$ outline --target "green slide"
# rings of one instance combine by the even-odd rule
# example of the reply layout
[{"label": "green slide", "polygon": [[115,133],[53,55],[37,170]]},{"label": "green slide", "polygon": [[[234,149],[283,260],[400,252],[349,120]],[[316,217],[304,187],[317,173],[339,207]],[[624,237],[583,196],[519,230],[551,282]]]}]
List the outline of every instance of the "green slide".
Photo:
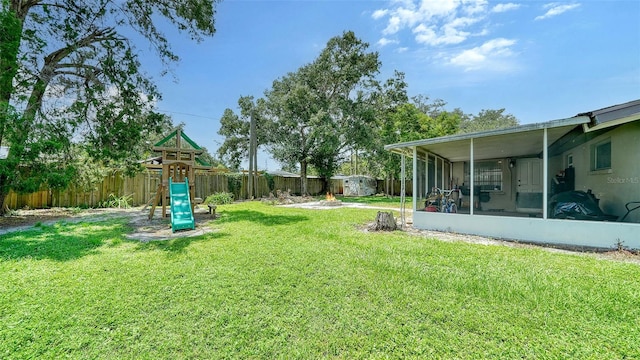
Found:
[{"label": "green slide", "polygon": [[169,189],[171,212],[171,223],[173,232],[184,229],[195,229],[195,222],[192,211],[189,191],[188,178],[185,178],[185,182],[179,182],[173,183],[171,178],[169,178]]}]

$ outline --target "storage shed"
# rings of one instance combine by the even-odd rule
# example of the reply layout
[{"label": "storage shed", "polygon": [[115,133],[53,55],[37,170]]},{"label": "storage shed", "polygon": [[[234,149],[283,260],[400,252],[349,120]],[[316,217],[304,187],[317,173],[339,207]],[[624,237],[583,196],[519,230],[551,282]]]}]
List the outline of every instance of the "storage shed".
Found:
[{"label": "storage shed", "polygon": [[360,175],[355,175],[351,176],[348,176],[343,179],[343,196],[364,196],[375,195],[377,187],[377,183],[376,179],[371,177]]}]

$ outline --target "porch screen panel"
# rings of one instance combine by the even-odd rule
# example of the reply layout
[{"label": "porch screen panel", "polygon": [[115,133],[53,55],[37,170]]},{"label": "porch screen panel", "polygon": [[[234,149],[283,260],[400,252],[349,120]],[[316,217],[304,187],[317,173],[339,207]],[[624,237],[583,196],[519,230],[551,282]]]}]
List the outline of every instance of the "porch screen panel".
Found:
[{"label": "porch screen panel", "polygon": [[435,157],[429,154],[427,164],[428,171],[427,182],[428,180],[427,187],[427,191],[430,192],[432,188],[436,186],[435,180],[436,178],[436,174]]},{"label": "porch screen panel", "polygon": [[450,164],[448,161],[445,161],[444,166],[444,177],[445,181],[444,188],[447,189],[451,189],[453,184],[452,183],[451,175]]},{"label": "porch screen panel", "polygon": [[418,199],[426,197],[425,186],[425,172],[426,170],[425,159],[419,155],[417,163],[416,175],[417,179],[417,194],[415,194]]}]

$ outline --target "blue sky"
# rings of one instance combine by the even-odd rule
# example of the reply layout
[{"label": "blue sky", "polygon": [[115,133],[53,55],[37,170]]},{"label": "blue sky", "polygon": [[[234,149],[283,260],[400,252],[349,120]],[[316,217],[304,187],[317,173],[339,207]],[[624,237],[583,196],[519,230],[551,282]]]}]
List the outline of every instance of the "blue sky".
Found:
[{"label": "blue sky", "polygon": [[[240,1],[226,0],[217,5],[215,36],[198,44],[166,28],[181,61],[173,67],[173,75],[160,77],[152,61],[143,53],[143,59],[164,96],[156,108],[174,117],[174,122],[186,122],[185,132],[196,142],[214,153],[223,139],[218,136],[219,120],[226,108],[237,110],[237,98],[246,95],[261,97],[274,80],[314,60],[330,38],[350,29],[379,53],[382,64],[380,79],[390,78],[395,69],[405,73],[410,96],[421,94],[446,101],[448,109],[460,108],[466,113],[477,114],[480,110],[504,108],[524,124],[570,117],[580,113],[640,98],[640,0],[565,1],[558,2],[536,1],[502,2],[481,0],[367,1]],[[262,156],[258,168],[277,169],[278,165]]]}]

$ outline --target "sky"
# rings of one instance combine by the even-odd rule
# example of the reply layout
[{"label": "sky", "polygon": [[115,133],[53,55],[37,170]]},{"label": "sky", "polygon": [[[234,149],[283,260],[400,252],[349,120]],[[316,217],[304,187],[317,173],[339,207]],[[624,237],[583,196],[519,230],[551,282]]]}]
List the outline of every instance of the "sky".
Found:
[{"label": "sky", "polygon": [[[405,73],[409,96],[422,95],[446,101],[448,110],[459,108],[467,114],[476,114],[483,109],[505,109],[523,124],[542,122],[571,117],[580,113],[622,103],[640,98],[640,0],[529,1],[500,2],[483,0],[305,1],[271,1],[227,0],[216,5],[216,35],[198,43],[168,27],[165,31],[181,59],[167,76],[160,76],[160,68],[152,61],[154,54],[142,52],[141,59],[163,95],[156,109],[172,116],[174,123],[184,122],[186,132],[194,141],[214,154],[224,139],[217,134],[222,114],[227,107],[239,113],[237,101],[242,96],[262,97],[273,81],[313,61],[331,38],[350,30],[369,45],[369,50],[378,52],[382,64],[379,79],[391,78],[395,69]],[[260,170],[277,170],[280,166],[262,152],[257,163]]]}]

